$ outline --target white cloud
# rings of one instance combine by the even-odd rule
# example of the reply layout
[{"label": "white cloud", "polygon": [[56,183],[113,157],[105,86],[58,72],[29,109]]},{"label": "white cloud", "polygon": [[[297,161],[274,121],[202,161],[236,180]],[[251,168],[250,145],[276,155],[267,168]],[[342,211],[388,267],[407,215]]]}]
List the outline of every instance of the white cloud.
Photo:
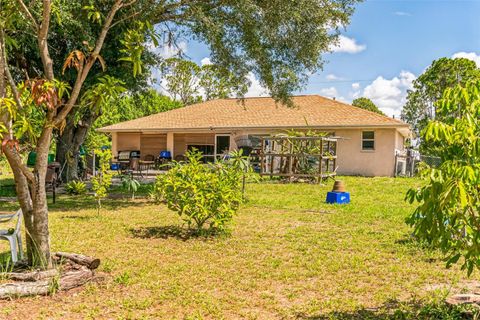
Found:
[{"label": "white cloud", "polygon": [[362,96],[366,97],[372,100],[386,115],[391,116],[399,117],[402,108],[406,101],[407,90],[412,89],[412,81],[416,78],[413,73],[406,71],[402,71],[399,76],[390,79],[386,79],[381,76],[377,77],[371,84],[365,87]]},{"label": "white cloud", "polygon": [[350,54],[358,53],[365,50],[366,49],[366,45],[360,44],[358,44],[356,40],[352,38],[347,37],[343,35],[340,35],[338,39],[338,43],[336,45],[332,46],[329,48],[332,52],[343,53],[352,53]]},{"label": "white cloud", "polygon": [[201,66],[207,65],[211,65],[212,63],[209,57],[206,57],[202,59],[201,62]]},{"label": "white cloud", "polygon": [[333,87],[324,88],[320,90],[320,94],[323,96],[333,99],[341,101],[346,102],[346,99],[342,96],[341,96],[336,88],[332,86]]},{"label": "white cloud", "polygon": [[247,75],[247,79],[250,81],[250,85],[246,94],[245,93],[245,97],[254,97],[265,96],[269,96],[268,91],[265,87],[262,86],[260,82],[255,75],[251,72]]},{"label": "white cloud", "polygon": [[360,83],[356,82],[357,83],[352,83],[352,89],[356,90],[360,89]]},{"label": "white cloud", "polygon": [[326,80],[330,81],[334,81],[345,80],[341,77],[337,76],[334,74],[328,74],[325,78],[326,78]]},{"label": "white cloud", "polygon": [[464,52],[459,52],[452,55],[452,58],[466,58],[475,62],[478,68],[479,67],[480,69],[480,55],[475,53],[476,52],[468,52],[470,53]]},{"label": "white cloud", "polygon": [[334,87],[330,87],[328,88],[324,88],[320,90],[321,95],[331,98],[337,97],[339,95],[337,89]]},{"label": "white cloud", "polygon": [[412,14],[408,12],[401,11],[397,11],[393,13],[398,16],[408,16],[408,17],[412,16]]}]

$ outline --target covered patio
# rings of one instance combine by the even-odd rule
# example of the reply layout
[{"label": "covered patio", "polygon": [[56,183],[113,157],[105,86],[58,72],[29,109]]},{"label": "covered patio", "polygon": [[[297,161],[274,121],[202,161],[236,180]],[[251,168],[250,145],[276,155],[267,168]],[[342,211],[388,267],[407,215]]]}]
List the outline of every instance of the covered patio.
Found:
[{"label": "covered patio", "polygon": [[172,160],[181,160],[186,152],[193,149],[199,150],[204,156],[204,162],[211,162],[228,152],[236,147],[235,142],[231,134],[225,133],[186,133],[168,132],[164,133],[152,132],[112,132],[112,152],[115,160],[118,160],[118,153],[124,151],[139,151],[141,160],[153,159],[158,159],[162,157],[162,152],[167,151]]}]

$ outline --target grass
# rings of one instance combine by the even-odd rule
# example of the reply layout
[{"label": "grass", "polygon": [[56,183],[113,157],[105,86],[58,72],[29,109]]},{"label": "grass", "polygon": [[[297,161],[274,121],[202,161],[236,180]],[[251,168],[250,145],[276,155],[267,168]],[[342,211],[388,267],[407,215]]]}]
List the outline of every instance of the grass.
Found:
[{"label": "grass", "polygon": [[[185,231],[179,218],[165,207],[152,204],[145,200],[107,200],[100,215],[96,214],[93,198],[60,196],[56,205],[51,205],[50,220],[53,250],[77,252],[101,258],[102,262],[100,269],[109,275],[104,283],[88,285],[82,289],[47,297],[38,297],[0,302],[0,318],[19,319],[29,318],[50,319],[80,318],[85,319],[274,319],[278,318],[293,319],[459,319],[458,309],[451,310],[439,302],[451,287],[461,287],[466,275],[457,266],[447,269],[438,252],[425,249],[411,240],[404,219],[414,209],[403,201],[406,190],[420,181],[412,179],[345,177],[345,182],[352,196],[352,204],[344,206],[328,205],[324,203],[326,192],[331,186],[267,182],[247,185],[247,201],[231,226],[231,234],[215,238],[198,238]],[[13,209],[16,204],[0,203],[0,209]]]}]

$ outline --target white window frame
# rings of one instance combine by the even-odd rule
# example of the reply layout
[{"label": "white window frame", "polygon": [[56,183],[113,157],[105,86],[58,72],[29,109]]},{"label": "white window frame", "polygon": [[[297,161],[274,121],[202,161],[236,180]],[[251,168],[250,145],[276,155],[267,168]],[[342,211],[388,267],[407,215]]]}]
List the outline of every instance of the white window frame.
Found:
[{"label": "white window frame", "polygon": [[[376,132],[373,130],[362,130],[361,133],[361,151],[364,152],[374,152],[376,149]],[[366,141],[372,141],[373,143],[373,149],[364,149],[363,143]],[[373,132],[373,139],[364,139],[363,135],[364,135],[365,132]]]}]

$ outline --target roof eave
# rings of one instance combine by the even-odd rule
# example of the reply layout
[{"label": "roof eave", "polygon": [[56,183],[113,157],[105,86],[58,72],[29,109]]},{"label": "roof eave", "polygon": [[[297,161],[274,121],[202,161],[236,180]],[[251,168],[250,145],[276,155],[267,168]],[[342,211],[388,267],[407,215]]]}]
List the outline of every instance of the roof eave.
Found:
[{"label": "roof eave", "polygon": [[394,128],[408,130],[410,128],[408,124],[399,123],[397,124],[370,124],[348,125],[318,125],[286,126],[241,126],[213,127],[215,126],[208,127],[184,128],[180,127],[176,128],[146,128],[124,129],[110,128],[106,127],[97,129],[98,132],[110,133],[117,132],[133,133],[134,132],[175,132],[180,131],[184,132],[193,131],[209,131],[232,130],[260,130],[279,129],[283,130],[290,129],[342,129],[375,128]]}]

